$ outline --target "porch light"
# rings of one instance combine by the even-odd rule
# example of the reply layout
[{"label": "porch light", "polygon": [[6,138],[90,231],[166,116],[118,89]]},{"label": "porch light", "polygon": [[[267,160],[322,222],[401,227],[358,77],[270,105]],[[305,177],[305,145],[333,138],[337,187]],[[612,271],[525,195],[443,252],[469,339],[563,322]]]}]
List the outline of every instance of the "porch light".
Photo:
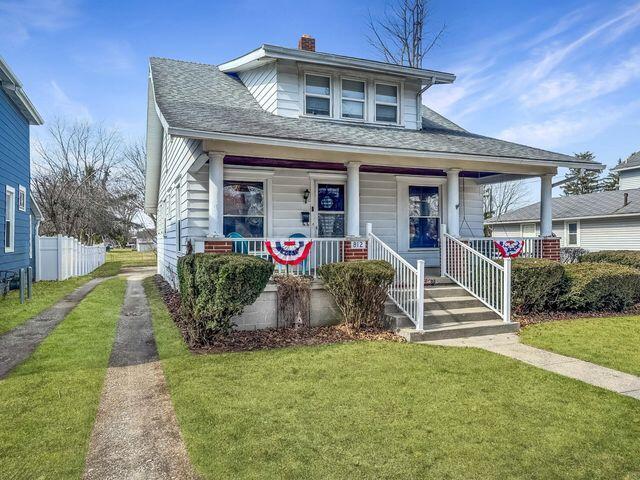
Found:
[{"label": "porch light", "polygon": [[310,192],[309,189],[305,189],[305,192],[304,190],[303,195],[304,202],[306,205],[310,196]]}]

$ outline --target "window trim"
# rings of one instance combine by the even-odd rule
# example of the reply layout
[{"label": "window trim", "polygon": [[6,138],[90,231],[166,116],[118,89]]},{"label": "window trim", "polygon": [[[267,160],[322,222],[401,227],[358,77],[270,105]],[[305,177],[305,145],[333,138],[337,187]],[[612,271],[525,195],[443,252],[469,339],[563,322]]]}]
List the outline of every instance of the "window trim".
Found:
[{"label": "window trim", "polygon": [[[225,171],[224,183],[228,182],[247,183],[262,183],[263,187],[263,212],[262,216],[263,220],[263,233],[262,237],[252,237],[255,238],[265,238],[271,235],[271,233],[269,229],[271,224],[270,217],[271,212],[270,203],[270,176],[265,176],[240,173],[235,175],[227,176],[229,172]],[[223,195],[223,225],[224,223],[224,218],[229,217],[237,218],[260,217],[257,215],[247,215],[225,214],[224,211],[224,193]]]},{"label": "window trim", "polygon": [[[581,244],[581,229],[580,220],[573,220],[569,221],[565,221],[564,224],[565,239],[564,244],[565,247],[579,247]],[[576,244],[570,244],[570,238],[569,225],[572,224],[576,224]]]},{"label": "window trim", "polygon": [[[351,122],[358,122],[363,123],[368,121],[368,84],[367,79],[349,76],[341,76],[339,80],[339,92],[340,120]],[[364,98],[362,100],[344,97],[343,91],[344,93],[343,83],[345,80],[363,83],[364,87],[363,94],[364,92]],[[361,119],[357,118],[343,117],[343,100],[362,103],[363,107],[363,116]]]},{"label": "window trim", "polygon": [[[434,218],[438,220],[438,231],[441,235],[442,215],[442,188],[438,185],[422,185],[410,183],[406,185],[408,202],[407,203],[407,224],[408,250],[410,251],[431,250],[440,248],[440,238],[438,238],[438,245],[435,247],[411,247],[411,236],[410,238],[411,222],[411,218]],[[411,187],[417,187],[436,188],[438,193],[438,215],[412,215],[409,209],[410,197],[410,191]]]},{"label": "window trim", "polygon": [[181,223],[182,217],[181,200],[182,200],[180,180],[178,179],[175,184],[175,205],[174,203],[175,213],[174,217],[175,219],[175,227],[176,249],[177,253],[182,253],[182,227]]},{"label": "window trim", "polygon": [[[311,71],[304,72],[302,89],[303,101],[303,115],[314,118],[334,118],[333,100],[334,88],[333,81],[333,77],[331,74],[323,73],[318,73]],[[310,94],[306,92],[307,78],[309,76],[323,77],[329,79],[329,95],[314,94]],[[307,96],[318,98],[329,99],[329,115],[320,115],[308,113],[306,108],[307,104]]]},{"label": "window trim", "polygon": [[[24,212],[26,212],[27,200],[27,194],[26,187],[19,185],[18,202],[18,210]],[[20,199],[23,194],[24,198],[24,203],[22,206],[20,203]]]},{"label": "window trim", "polygon": [[11,195],[11,199],[10,206],[7,201],[5,208],[5,230],[6,228],[7,222],[10,222],[9,233],[10,244],[8,246],[6,242],[7,236],[7,231],[4,232],[5,238],[5,246],[4,244],[5,253],[15,253],[15,232],[16,210],[16,191],[14,187],[6,185],[5,192],[5,202],[8,195]]},{"label": "window trim", "polygon": [[[385,125],[401,125],[400,118],[401,120],[401,113],[400,109],[401,101],[401,87],[399,83],[380,81],[374,82],[373,103],[374,108],[372,118],[373,122],[378,124]],[[380,85],[395,87],[397,92],[396,103],[382,102],[377,101],[377,86]],[[379,105],[393,106],[396,107],[396,122],[392,122],[380,121],[377,120],[377,106]]]}]

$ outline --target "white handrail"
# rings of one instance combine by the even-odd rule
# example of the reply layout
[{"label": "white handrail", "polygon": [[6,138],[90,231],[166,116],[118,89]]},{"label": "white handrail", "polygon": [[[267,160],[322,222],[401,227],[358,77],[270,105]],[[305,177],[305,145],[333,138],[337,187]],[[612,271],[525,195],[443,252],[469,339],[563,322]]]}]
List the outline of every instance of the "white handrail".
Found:
[{"label": "white handrail", "polygon": [[442,239],[443,257],[442,272],[488,307],[500,315],[504,322],[510,322],[511,304],[511,259],[506,258],[502,266],[470,246],[443,231]]},{"label": "white handrail", "polygon": [[462,240],[467,241],[470,246],[484,255],[492,259],[498,259],[502,257],[495,244],[494,240],[501,240],[518,239],[524,241],[524,247],[520,256],[523,258],[542,258],[542,253],[543,237],[466,237]]},{"label": "white handrail", "polygon": [[414,324],[417,330],[422,330],[424,326],[424,260],[418,260],[416,268],[408,262],[376,236],[372,233],[371,224],[367,224],[368,252],[368,258],[372,260],[383,260],[389,262],[393,267],[396,274],[387,294],[398,307]]}]

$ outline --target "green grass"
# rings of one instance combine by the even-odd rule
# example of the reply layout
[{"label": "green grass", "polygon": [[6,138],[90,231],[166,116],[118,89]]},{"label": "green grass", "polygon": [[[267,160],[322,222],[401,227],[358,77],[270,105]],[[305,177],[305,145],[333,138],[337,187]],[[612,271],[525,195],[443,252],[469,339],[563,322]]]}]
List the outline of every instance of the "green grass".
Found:
[{"label": "green grass", "polygon": [[477,349],[455,349],[412,344],[369,342],[217,355],[192,355],[186,348],[151,280],[145,284],[151,303],[158,348],[176,412],[191,459],[204,478],[264,479],[425,478],[507,478],[538,479],[561,478],[640,478],[640,402]]},{"label": "green grass", "polygon": [[640,316],[626,316],[624,317],[598,318],[552,322],[528,326],[521,333],[521,338],[524,343],[547,350],[588,361],[604,366],[640,376]]},{"label": "green grass", "polygon": [[102,387],[115,334],[115,329],[124,297],[126,281],[118,277],[96,287],[39,347],[29,359],[19,366],[5,379],[0,382],[0,477],[10,479],[79,479],[82,475],[91,432],[97,411]]},{"label": "green grass", "polygon": [[0,335],[8,331],[48,308],[67,295],[91,279],[88,275],[82,277],[76,277],[63,281],[47,281],[35,282],[33,285],[33,291],[32,300],[28,301],[20,305],[19,290],[13,290],[4,298],[0,297]]},{"label": "green grass", "polygon": [[107,262],[119,262],[123,267],[142,266],[155,266],[157,261],[156,252],[139,252],[129,249],[113,249],[107,253],[107,257],[106,258]]}]

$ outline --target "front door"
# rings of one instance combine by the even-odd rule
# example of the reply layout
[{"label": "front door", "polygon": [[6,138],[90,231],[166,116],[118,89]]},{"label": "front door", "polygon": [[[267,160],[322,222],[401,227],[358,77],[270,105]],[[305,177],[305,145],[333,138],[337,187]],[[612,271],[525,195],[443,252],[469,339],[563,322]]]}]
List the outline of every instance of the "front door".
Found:
[{"label": "front door", "polygon": [[342,238],[345,234],[345,184],[335,184],[317,182],[316,185],[314,212],[314,236],[319,237]]}]

